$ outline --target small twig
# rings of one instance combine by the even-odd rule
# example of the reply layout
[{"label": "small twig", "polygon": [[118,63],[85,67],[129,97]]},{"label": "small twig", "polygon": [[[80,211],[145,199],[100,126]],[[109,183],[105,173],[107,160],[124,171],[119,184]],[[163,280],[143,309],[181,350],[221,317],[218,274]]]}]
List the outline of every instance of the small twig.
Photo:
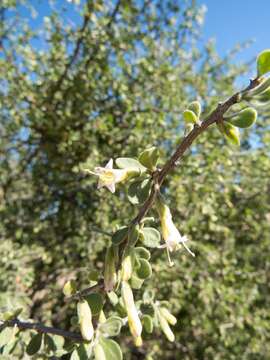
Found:
[{"label": "small twig", "polygon": [[103,290],[104,288],[104,284],[103,280],[100,280],[97,284],[90,287],[89,287],[77,292],[73,295],[67,298],[67,301],[71,301],[76,299],[77,300],[81,298],[99,290]]},{"label": "small twig", "polygon": [[44,333],[62,336],[62,337],[77,341],[82,342],[83,340],[82,336],[78,333],[68,331],[57,328],[46,326],[42,324],[38,323],[24,322],[17,319],[12,319],[14,320],[10,320],[3,322],[0,326],[0,333],[4,328],[8,327],[12,327],[16,326],[21,330],[32,330],[36,331],[40,333]]},{"label": "small twig", "polygon": [[94,232],[95,232],[111,237],[113,234],[109,232],[105,231],[94,226],[93,226],[89,229]]},{"label": "small twig", "polygon": [[259,80],[260,79],[256,78],[250,81],[250,83],[242,92],[238,92],[233,95],[223,103],[219,103],[215,110],[199,125],[195,125],[192,131],[186,136],[183,139],[175,151],[165,164],[160,171],[157,182],[153,184],[150,194],[148,198],[141,208],[138,214],[132,222],[133,223],[140,223],[143,218],[148,212],[152,206],[154,202],[159,189],[168,173],[173,169],[178,161],[182,158],[184,154],[191,146],[197,137],[203,132],[211,125],[219,121],[232,105],[238,103],[241,99],[242,94],[247,92],[255,87],[259,84]]}]

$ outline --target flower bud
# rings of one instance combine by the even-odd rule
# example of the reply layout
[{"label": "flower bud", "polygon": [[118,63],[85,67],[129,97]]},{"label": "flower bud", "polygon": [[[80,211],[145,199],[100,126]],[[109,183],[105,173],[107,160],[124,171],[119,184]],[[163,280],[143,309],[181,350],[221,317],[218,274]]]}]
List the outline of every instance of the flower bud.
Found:
[{"label": "flower bud", "polygon": [[115,251],[116,253],[116,249],[114,246],[110,246],[107,250],[105,260],[104,280],[105,287],[105,291],[110,292],[108,291],[112,291],[117,281],[116,262],[116,256]]},{"label": "flower bud", "polygon": [[174,325],[177,323],[177,318],[171,314],[168,310],[169,309],[167,309],[163,307],[161,307],[160,310],[161,315],[166,319],[169,324]]},{"label": "flower bud", "polygon": [[94,330],[92,322],[92,315],[91,310],[87,301],[83,300],[77,303],[77,310],[80,328],[82,336],[86,341],[90,341],[92,339],[94,334]]},{"label": "flower bud", "polygon": [[166,319],[162,315],[160,311],[158,311],[158,319],[162,330],[165,335],[170,342],[173,342],[175,339],[174,333],[172,331]]},{"label": "flower bud", "polygon": [[122,297],[126,311],[127,311],[129,328],[131,333],[133,337],[137,339],[141,336],[142,329],[142,325],[135,305],[132,290],[129,284],[125,281],[123,281],[122,284]]},{"label": "flower bud", "polygon": [[122,263],[121,273],[121,277],[123,281],[127,281],[131,278],[133,269],[132,258],[132,248],[128,246],[127,246],[124,252]]}]

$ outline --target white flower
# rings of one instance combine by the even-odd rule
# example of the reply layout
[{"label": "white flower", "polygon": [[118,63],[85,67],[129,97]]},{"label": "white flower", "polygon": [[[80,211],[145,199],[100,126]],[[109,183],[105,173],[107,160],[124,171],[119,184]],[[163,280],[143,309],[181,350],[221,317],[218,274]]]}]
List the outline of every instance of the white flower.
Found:
[{"label": "white flower", "polygon": [[[165,243],[162,247],[167,248],[168,252],[171,252],[177,250],[182,246],[193,256],[195,256],[195,254],[187,247],[186,243],[188,240],[186,236],[181,236],[180,232],[178,230],[173,222],[171,213],[169,207],[163,203],[162,204],[159,200],[159,211],[161,223],[162,233]],[[172,264],[171,262],[170,260],[170,264]]]},{"label": "white flower", "polygon": [[132,290],[128,282],[124,281],[123,280],[122,285],[121,293],[125,308],[127,312],[129,328],[132,335],[136,340],[137,344],[137,346],[140,346],[141,342],[140,335],[141,337],[142,330],[142,326],[137,309],[135,305],[133,294]]},{"label": "white flower", "polygon": [[128,175],[128,170],[126,169],[113,169],[113,159],[110,159],[108,163],[107,163],[105,167],[96,167],[93,173],[92,171],[91,171],[87,169],[84,170],[88,172],[99,177],[98,186],[98,190],[102,187],[107,187],[113,194],[115,191],[115,184],[120,182],[126,179]]}]

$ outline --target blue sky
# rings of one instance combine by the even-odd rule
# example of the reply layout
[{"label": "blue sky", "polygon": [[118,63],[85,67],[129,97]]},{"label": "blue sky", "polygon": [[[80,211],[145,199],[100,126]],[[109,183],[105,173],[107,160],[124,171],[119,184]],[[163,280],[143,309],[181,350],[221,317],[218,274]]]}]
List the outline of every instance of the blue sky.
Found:
[{"label": "blue sky", "polygon": [[270,0],[198,0],[198,4],[205,4],[208,9],[205,16],[205,21],[203,29],[203,34],[204,39],[212,38],[216,38],[216,46],[219,54],[224,55],[238,43],[253,39],[254,43],[249,48],[244,50],[237,56],[236,61],[249,60],[256,56],[261,51],[266,48],[270,48]]},{"label": "blue sky", "polygon": [[[241,43],[251,39],[255,41],[249,48],[245,49],[236,57],[235,62],[251,60],[262,50],[270,47],[270,0],[196,0],[199,5],[205,4],[207,8],[205,16],[205,22],[202,29],[202,36],[204,41],[210,38],[215,38],[217,51],[222,56],[227,54],[237,43]],[[33,0],[32,4],[38,9],[39,17],[35,20],[31,20],[32,26],[36,26],[40,25],[40,17],[48,15],[49,10],[45,0],[39,1]],[[71,12],[73,8],[74,4],[68,4],[67,0],[59,0],[59,3],[65,4]],[[79,17],[74,18],[74,12],[71,18],[76,23]]]}]

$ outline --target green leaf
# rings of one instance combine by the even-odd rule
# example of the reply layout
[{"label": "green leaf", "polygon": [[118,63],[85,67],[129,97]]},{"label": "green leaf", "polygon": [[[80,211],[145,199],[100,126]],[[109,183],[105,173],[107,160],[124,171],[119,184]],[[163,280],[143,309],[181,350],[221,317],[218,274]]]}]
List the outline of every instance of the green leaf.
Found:
[{"label": "green leaf", "polygon": [[135,247],[134,251],[136,256],[139,258],[146,259],[144,260],[149,260],[151,256],[151,254],[146,248],[142,247]]},{"label": "green leaf", "polygon": [[46,354],[48,354],[51,352],[56,356],[61,356],[67,352],[67,350],[63,349],[65,341],[63,337],[58,335],[52,335],[44,334],[44,346]]},{"label": "green leaf", "polygon": [[259,54],[257,58],[257,75],[260,76],[261,76],[270,71],[270,49],[266,49]]},{"label": "green leaf", "polygon": [[146,247],[155,248],[159,246],[160,245],[161,237],[159,232],[154,228],[148,227],[144,227],[141,231],[141,239],[143,243]]},{"label": "green leaf", "polygon": [[2,316],[4,321],[12,320],[13,319],[17,318],[19,314],[23,311],[23,308],[19,307],[21,308],[14,309],[16,310],[11,310],[4,312]]},{"label": "green leaf", "polygon": [[254,99],[258,100],[263,103],[266,103],[270,101],[270,87],[268,88]]},{"label": "green leaf", "polygon": [[151,188],[152,181],[149,179],[145,179],[142,181],[136,181],[132,183],[131,184],[128,189],[128,198],[131,203],[135,205],[141,204],[141,203],[145,202],[149,195]]},{"label": "green leaf", "polygon": [[111,292],[107,292],[107,295],[112,305],[115,306],[119,301],[117,294],[113,291],[109,291]]},{"label": "green leaf", "polygon": [[154,300],[155,294],[153,290],[146,290],[143,295],[143,300],[145,304],[150,303]]},{"label": "green leaf", "polygon": [[50,335],[46,334],[44,334],[44,346],[47,354],[49,354],[49,352],[54,352],[58,349],[57,348],[54,342],[52,337]]},{"label": "green leaf", "polygon": [[257,116],[257,112],[254,108],[250,107],[248,107],[244,109],[236,114],[231,116],[231,117],[226,118],[226,121],[235,126],[241,128],[246,128],[250,127],[255,123]]},{"label": "green leaf", "polygon": [[130,280],[130,284],[133,289],[140,289],[142,286],[144,281],[145,280],[140,278],[134,274],[133,273]]},{"label": "green leaf", "polygon": [[185,110],[183,113],[183,117],[185,122],[188,124],[196,124],[198,120],[198,118],[194,112],[190,110]]},{"label": "green leaf", "polygon": [[121,318],[117,316],[113,316],[109,318],[102,324],[101,324],[99,328],[101,332],[108,335],[109,336],[116,336],[120,333],[123,323]]},{"label": "green leaf", "polygon": [[112,235],[112,242],[114,245],[118,245],[120,244],[127,238],[129,229],[128,227],[123,227],[119,229]]},{"label": "green leaf", "polygon": [[13,339],[13,331],[14,331],[12,327],[6,327],[1,331],[0,336],[0,348],[5,345],[10,341]]},{"label": "green leaf", "polygon": [[129,230],[128,241],[129,246],[134,247],[136,243],[138,240],[140,232],[139,231],[139,225],[132,225]]},{"label": "green leaf", "polygon": [[153,171],[156,169],[157,162],[159,157],[159,152],[158,148],[154,147],[150,147],[152,148],[147,149],[140,154],[139,156],[139,160],[141,164],[150,170]]},{"label": "green leaf", "polygon": [[116,267],[118,256],[118,246],[110,245],[112,246],[107,247],[104,268],[105,266],[104,273],[104,287],[106,292],[109,291],[113,290],[117,282],[117,272]]},{"label": "green leaf", "polygon": [[99,271],[95,270],[91,270],[88,275],[89,280],[92,281],[98,281],[100,273]]},{"label": "green leaf", "polygon": [[106,358],[103,348],[99,343],[95,343],[94,348],[94,352],[95,360],[106,360]]},{"label": "green leaf", "polygon": [[63,288],[63,292],[65,296],[70,296],[76,293],[77,289],[75,280],[71,279],[72,280],[67,281],[64,286]]},{"label": "green leaf", "polygon": [[262,78],[262,79],[256,87],[251,90],[250,90],[243,94],[243,98],[246,99],[250,100],[251,99],[255,96],[257,96],[264,93],[266,91],[267,91],[270,86],[270,77],[266,78]]},{"label": "green leaf", "polygon": [[101,294],[97,293],[92,293],[85,297],[91,309],[92,315],[98,315],[101,310],[102,310],[103,306],[103,298]]},{"label": "green leaf", "polygon": [[80,359],[77,349],[74,349],[70,357],[70,360],[80,360]]},{"label": "green leaf", "polygon": [[64,337],[63,337],[59,335],[50,335],[50,336],[52,339],[57,350],[61,350],[64,347],[65,341]]},{"label": "green leaf", "polygon": [[147,315],[143,315],[142,318],[142,323],[143,327],[147,333],[151,334],[153,331],[153,320],[151,316]]},{"label": "green leaf", "polygon": [[139,260],[140,264],[139,268],[136,269],[136,273],[139,278],[142,279],[147,279],[151,277],[152,275],[152,269],[150,264],[147,260],[143,259],[141,259]]},{"label": "green leaf", "polygon": [[102,337],[100,337],[99,342],[99,343],[102,347],[105,354],[106,360],[122,360],[122,358],[123,358],[121,349],[117,342],[116,342],[113,340]]},{"label": "green leaf", "polygon": [[86,350],[85,346],[83,344],[81,345],[73,351],[71,355],[70,360],[89,360],[89,355]]},{"label": "green leaf", "polygon": [[34,335],[30,341],[26,348],[26,353],[31,356],[37,353],[40,349],[42,342],[43,334],[39,333],[35,335]]},{"label": "green leaf", "polygon": [[131,158],[117,158],[115,162],[118,167],[118,168],[123,169],[132,169],[137,170],[144,171],[147,169],[143,166],[142,166],[138,160]]},{"label": "green leaf", "polygon": [[228,141],[234,145],[240,146],[240,136],[238,128],[228,123],[222,122],[224,123],[219,123],[217,124],[218,128]]},{"label": "green leaf", "polygon": [[188,106],[188,110],[192,111],[195,114],[196,116],[198,120],[201,114],[201,106],[200,102],[196,101],[191,102]]}]

